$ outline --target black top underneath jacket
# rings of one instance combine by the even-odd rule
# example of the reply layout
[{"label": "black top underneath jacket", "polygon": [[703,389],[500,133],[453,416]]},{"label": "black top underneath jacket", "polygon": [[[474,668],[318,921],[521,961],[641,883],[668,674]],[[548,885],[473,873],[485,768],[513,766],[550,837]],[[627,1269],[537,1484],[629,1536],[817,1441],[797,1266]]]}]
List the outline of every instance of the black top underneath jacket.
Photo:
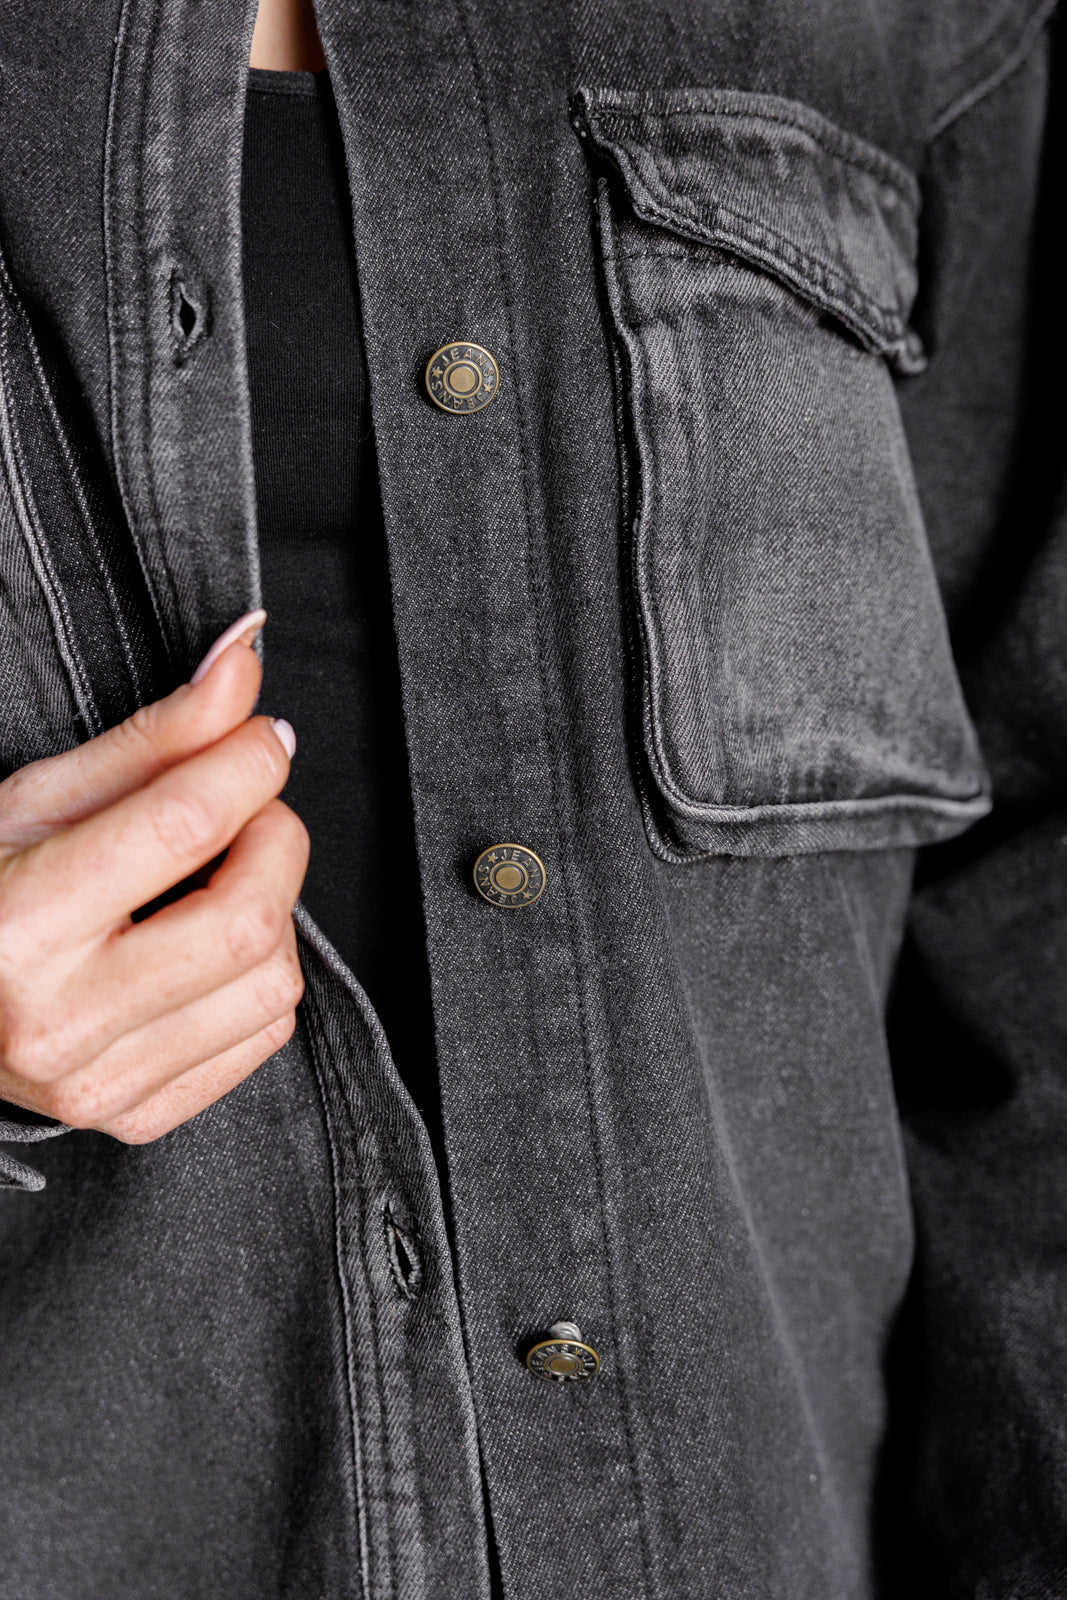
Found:
[{"label": "black top underneath jacket", "polygon": [[265,674],[261,708],[294,723],[299,745],[285,797],[310,829],[311,855],[303,896],[306,906],[360,980],[383,1023],[400,1070],[424,1114],[434,1099],[432,1022],[388,572],[360,318],[344,157],[328,77],[319,73],[250,72],[243,174],[244,283],[262,584],[268,621],[264,634]]},{"label": "black top underneath jacket", "polygon": [[[0,1600],[196,1596],[198,1600],[489,1600],[492,1542],[508,1600],[1063,1600],[1067,1593],[1067,736],[1063,225],[1067,42],[1049,0],[554,0],[316,0],[334,102],[309,79],[247,94],[239,7],[55,0],[32,28],[27,3],[0,7],[0,774],[71,747],[186,678],[213,638],[258,599],[238,184],[248,99],[248,297],[267,621],[265,709],[292,717],[300,742],[288,791],[314,838],[306,902],[365,982],[409,1077],[428,1064],[427,968],[448,1186],[362,991],[301,913],[302,1026],[277,1054],[199,1114],[148,1143],[0,1118]],[[32,1048],[76,1013],[28,1015],[15,973],[48,936],[13,864],[0,875],[0,1066],[23,1014]],[[482,895],[473,866],[505,841],[541,859],[544,893],[521,908]],[[363,407],[363,331],[392,603]],[[333,110],[344,136],[357,300]]]}]

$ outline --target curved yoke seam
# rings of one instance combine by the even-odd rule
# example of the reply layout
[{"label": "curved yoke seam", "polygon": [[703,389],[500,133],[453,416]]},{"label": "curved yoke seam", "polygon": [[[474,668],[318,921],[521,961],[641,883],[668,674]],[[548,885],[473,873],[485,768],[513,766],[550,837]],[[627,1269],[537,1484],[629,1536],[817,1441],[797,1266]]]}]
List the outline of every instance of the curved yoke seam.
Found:
[{"label": "curved yoke seam", "polygon": [[[966,88],[961,90],[944,105],[931,124],[927,139],[928,146],[934,142],[963,116],[994,92],[1024,64],[1056,9],[1056,0],[1038,0],[1032,13],[1023,25],[1013,48],[1007,50],[998,62]],[[957,73],[970,61],[989,51],[1000,33],[1007,31],[1010,18],[1006,16],[1003,23],[990,40],[985,40],[963,56],[951,70]]]},{"label": "curved yoke seam", "polygon": [[[569,872],[564,870],[566,916],[572,945],[572,968],[582,1046],[587,1112],[596,1177],[612,1338],[619,1376],[619,1406],[636,1505],[639,1546],[647,1594],[654,1591],[650,1544],[623,1364],[619,1360],[617,1290],[607,1214],[604,1163],[592,1089],[592,1066],[589,1026],[584,987],[579,969],[577,926]],[[482,70],[466,12],[467,0],[454,0],[472,67],[485,138],[492,183],[496,263],[506,311],[511,352],[516,350],[517,319],[504,243],[505,232],[501,201],[501,182]],[[561,802],[558,751],[546,705],[549,679],[543,630],[536,629],[536,650],[541,688],[541,713],[550,759],[550,781],[557,831],[565,848],[570,838]],[[544,612],[544,586],[536,573],[532,557],[533,518],[530,490],[530,454],[527,437],[527,420],[519,384],[515,388],[520,453],[522,460],[522,489],[526,524],[525,561],[529,585]]]},{"label": "curved yoke seam", "polygon": [[[1013,20],[1011,4],[1009,0],[1001,16],[987,37],[977,40],[958,57],[947,70],[945,75],[959,74],[973,61],[993,50],[1000,36],[1009,31]],[[1035,0],[1032,12],[1022,26],[1021,39],[1034,24],[1036,19],[1055,10],[1057,0]],[[980,76],[970,88],[981,85],[983,80]],[[1003,60],[991,71],[997,71]],[[961,93],[970,93],[971,89],[964,89]]]}]

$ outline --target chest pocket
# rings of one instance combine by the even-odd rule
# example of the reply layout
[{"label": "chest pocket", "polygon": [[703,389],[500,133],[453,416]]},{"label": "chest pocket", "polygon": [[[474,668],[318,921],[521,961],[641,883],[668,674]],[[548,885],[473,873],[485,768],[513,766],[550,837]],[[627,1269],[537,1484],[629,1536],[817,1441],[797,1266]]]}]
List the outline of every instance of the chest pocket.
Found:
[{"label": "chest pocket", "polygon": [[728,91],[630,93],[585,89],[578,96],[578,127],[601,173],[598,205],[603,272],[618,369],[630,484],[633,614],[639,639],[643,794],[651,842],[668,860],[714,855],[764,856],[916,844],[951,836],[989,809],[986,779],[955,671],[895,395],[893,376],[921,370],[924,355],[907,322],[914,294],[917,194],[912,176],[886,155],[791,101]]}]

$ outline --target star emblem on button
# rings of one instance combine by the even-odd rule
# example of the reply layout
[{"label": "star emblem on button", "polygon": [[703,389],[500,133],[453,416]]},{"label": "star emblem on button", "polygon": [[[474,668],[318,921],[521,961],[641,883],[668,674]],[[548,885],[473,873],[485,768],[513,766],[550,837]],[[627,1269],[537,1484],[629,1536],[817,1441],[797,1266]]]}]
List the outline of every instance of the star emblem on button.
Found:
[{"label": "star emblem on button", "polygon": [[526,1356],[526,1366],[535,1375],[559,1383],[579,1381],[593,1377],[599,1371],[600,1361],[596,1350],[584,1341],[580,1330],[574,1323],[560,1322],[552,1325],[547,1331],[548,1337],[536,1343]]},{"label": "star emblem on button", "polygon": [[471,341],[457,340],[440,348],[430,357],[425,370],[425,386],[430,399],[441,409],[452,414],[468,414],[481,410],[495,398],[499,388],[499,371],[495,360],[487,349]]},{"label": "star emblem on button", "polygon": [[515,908],[533,904],[544,891],[546,877],[544,865],[534,852],[521,845],[505,843],[491,846],[481,852],[474,865],[473,874],[476,889],[485,900],[498,907]]}]

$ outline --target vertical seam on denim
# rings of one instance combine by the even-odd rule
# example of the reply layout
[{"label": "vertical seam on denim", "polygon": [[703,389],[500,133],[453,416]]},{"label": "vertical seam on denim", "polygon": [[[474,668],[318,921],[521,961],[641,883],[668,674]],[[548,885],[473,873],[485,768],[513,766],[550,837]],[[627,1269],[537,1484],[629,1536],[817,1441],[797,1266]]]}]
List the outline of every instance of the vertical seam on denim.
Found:
[{"label": "vertical seam on denim", "polygon": [[359,1407],[353,1379],[356,1357],[352,1336],[353,1315],[344,1264],[340,1194],[339,1159],[330,1113],[330,1098],[325,1081],[323,1058],[331,1055],[317,998],[309,984],[302,1003],[308,1022],[307,1032],[313,1068],[322,1108],[329,1160],[334,1219],[334,1258],[337,1285],[342,1313],[342,1334],[345,1356],[345,1392],[348,1403],[361,1586],[364,1600],[369,1600],[372,1592],[363,1457]]},{"label": "vertical seam on denim", "polygon": [[142,688],[122,606],[116,591],[111,572],[103,554],[82,488],[80,477],[68,439],[62,427],[51,391],[46,381],[39,353],[35,344],[30,344],[31,357],[53,436],[66,466],[71,496],[75,504],[86,538],[96,557],[96,565],[107,594],[109,606],[122,647],[130,677],[136,693],[140,697]]},{"label": "vertical seam on denim", "polygon": [[[886,1001],[875,980],[873,955],[870,950],[870,943],[846,883],[839,854],[831,852],[829,864],[833,884],[854,941],[864,946],[864,978],[873,1014],[878,1017],[880,1031],[884,1046],[883,1063],[887,1078],[887,1093],[892,1099],[895,1095],[892,1072],[892,1059],[886,1035]],[[911,1260],[914,1265],[915,1237],[915,1216],[908,1178],[908,1164],[901,1121],[896,1117],[888,1130],[898,1157],[903,1205],[908,1212],[912,1231],[910,1244]],[[913,898],[917,849],[911,847],[910,883],[907,901],[909,906]],[[903,924],[896,946],[893,968],[897,966],[903,935]],[[787,866],[795,868],[799,858],[788,859]]]},{"label": "vertical seam on denim", "polygon": [[612,380],[616,449],[620,489],[619,542],[620,546],[618,566],[626,675],[626,693],[628,737],[633,775],[642,810],[646,810],[648,783],[645,770],[648,758],[644,745],[645,701],[644,647],[642,641],[635,568],[636,548],[635,534],[638,511],[644,497],[644,486],[638,450],[631,464],[631,439],[634,434],[627,407],[632,389],[631,359],[616,321],[609,282],[608,260],[604,245],[604,233],[613,227],[606,181],[600,178],[594,191],[595,217],[595,265],[606,308],[602,321]]},{"label": "vertical seam on denim", "polygon": [[[615,1270],[607,1220],[603,1155],[592,1087],[592,1066],[585,989],[580,972],[578,932],[569,873],[563,864],[564,901],[572,951],[571,965],[582,1046],[587,1111],[598,1193],[600,1225],[611,1328],[611,1339],[619,1382],[619,1405],[636,1504],[639,1545],[647,1593],[654,1587],[641,1480],[636,1457],[624,1364],[620,1360]],[[467,12],[469,0],[453,0],[471,62],[485,138],[491,178],[496,262],[506,311],[510,354],[514,357],[517,347],[515,306],[504,241],[505,232],[500,193],[500,174],[485,90],[482,65],[475,47]],[[530,468],[526,415],[520,382],[514,385],[522,473],[521,477],[526,528],[525,559],[529,584],[542,617],[546,610],[544,590],[532,559],[533,518],[530,491]],[[536,628],[542,726],[550,758],[550,781],[557,830],[565,853],[570,839],[559,791],[558,748],[547,709],[549,676],[547,668],[545,630]]]},{"label": "vertical seam on denim", "polygon": [[[373,1370],[380,1420],[381,1453],[386,1484],[393,1485],[395,1480],[395,1461],[392,1446],[392,1431],[388,1419],[389,1413],[384,1384],[385,1363],[383,1359],[379,1298],[373,1291],[368,1294],[368,1301],[373,1344]],[[388,1554],[388,1592],[395,1598],[397,1594],[398,1550],[394,1513],[394,1494],[387,1493],[383,1496],[386,1539]],[[360,1241],[361,1249],[365,1249],[364,1228],[368,1218],[361,1213]],[[368,1211],[377,1209],[376,1205],[372,1208],[368,1203]],[[377,1239],[376,1244],[380,1250],[381,1241]]]},{"label": "vertical seam on denim", "polygon": [[[618,268],[618,239],[610,187],[605,180],[598,192],[598,228],[599,262],[607,294],[607,321],[611,328],[621,378],[628,378],[628,388],[618,396],[620,421],[632,437],[637,491],[626,529],[627,556],[625,581],[632,590],[633,631],[636,635],[630,666],[636,666],[640,679],[637,701],[639,750],[633,756],[642,815],[650,845],[660,858],[678,865],[689,859],[668,836],[669,812],[661,828],[653,791],[665,801],[657,770],[660,766],[653,693],[653,632],[642,596],[642,541],[648,518],[650,487],[658,465],[655,439],[650,439],[651,461],[646,463],[637,424],[637,386],[639,365],[641,382],[647,386],[643,346],[636,356],[627,338],[623,304],[624,279]],[[611,257],[605,249],[605,234],[610,235]],[[650,592],[649,609],[655,609]]]},{"label": "vertical seam on denim", "polygon": [[[372,1366],[379,1413],[379,1432],[381,1455],[387,1483],[392,1484],[395,1466],[384,1383],[385,1363],[382,1358],[382,1343],[378,1296],[374,1292],[369,1272],[365,1268],[368,1284],[367,1300],[373,1355]],[[394,1497],[387,1493],[382,1499],[388,1557],[387,1591],[396,1599],[397,1591],[398,1549],[393,1508]],[[368,1213],[360,1206],[357,1245],[362,1259],[366,1262],[367,1249]],[[351,1303],[345,1295],[346,1325],[345,1329],[346,1347],[350,1352],[354,1371],[355,1353],[350,1344]],[[342,1098],[351,1120],[348,1086],[340,1079]],[[330,1058],[333,1054],[325,1030],[319,1023],[324,1051]],[[368,1533],[364,1541],[365,1561],[369,1576],[371,1541]],[[339,1261],[342,1285],[345,1281],[342,1257]],[[377,1202],[371,1208],[368,1201],[368,1212],[377,1212]],[[380,1250],[381,1242],[376,1237],[374,1246]],[[318,1011],[316,1000],[311,1002]]]},{"label": "vertical seam on denim", "polygon": [[[595,180],[594,262],[604,306],[602,320],[612,380],[613,406],[620,491],[618,574],[623,625],[627,735],[630,766],[646,835],[653,850],[661,858],[680,862],[685,859],[669,843],[654,810],[647,738],[649,677],[646,666],[647,649],[637,582],[636,529],[646,490],[635,426],[630,418],[633,410],[633,360],[620,327],[614,303],[613,279],[618,293],[617,246],[608,180],[600,175]],[[610,234],[610,256],[604,240]]]},{"label": "vertical seam on denim", "polygon": [[[128,75],[126,59],[133,12],[143,0],[123,0],[113,59],[103,153],[102,200],[105,277],[105,312],[108,336],[108,383],[113,462],[120,498],[159,632],[169,658],[172,653],[171,629],[161,609],[153,573],[149,568],[133,508],[125,467],[126,436],[118,396],[120,369],[126,367],[116,326],[116,307],[119,297],[116,276],[114,233],[115,182],[113,172],[118,161],[119,121],[127,118],[119,106]],[[150,343],[146,338],[146,356],[143,388],[144,426],[140,465],[143,480],[147,484],[153,528],[152,535],[169,588],[172,611],[177,619],[180,634],[185,634],[176,600],[176,587],[160,525],[160,511],[148,444],[151,408],[147,400],[152,378]],[[145,100],[147,90],[140,88],[137,101],[140,130],[137,196],[132,212],[137,233],[137,249],[141,272],[138,319],[143,332],[145,323],[144,283],[147,275],[143,242],[143,172]],[[145,0],[152,8],[149,57],[158,31],[159,4]]]},{"label": "vertical seam on denim", "polygon": [[60,656],[66,670],[77,709],[89,737],[101,730],[101,721],[84,668],[73,641],[73,628],[65,596],[49,561],[21,447],[17,420],[11,403],[12,395],[9,373],[9,337],[12,312],[8,304],[0,312],[0,440],[20,527],[34,573],[43,592]]},{"label": "vertical seam on denim", "polygon": [[[641,494],[640,517],[635,520],[633,546],[633,579],[646,655],[646,693],[643,707],[645,722],[643,730],[649,762],[654,765],[653,777],[662,791],[665,768],[659,699],[664,670],[659,642],[663,632],[663,624],[653,578],[651,507],[661,480],[658,429],[646,426],[643,431],[648,454],[642,446],[642,433],[638,419],[640,404],[648,411],[648,393],[651,386],[647,348],[641,340],[633,339],[634,351],[627,345],[631,362],[631,426],[641,469]],[[623,296],[625,292],[624,276],[616,269],[619,319],[624,319]]]},{"label": "vertical seam on denim", "polygon": [[[668,676],[662,644],[666,631],[659,598],[653,578],[652,530],[646,517],[641,544],[635,544],[635,579],[643,577],[648,600],[648,616],[647,641],[649,666],[648,723],[649,748],[654,754],[657,778],[669,801],[678,791],[671,772],[667,748],[664,711],[661,707],[664,683]],[[655,427],[646,426],[645,433],[649,455],[648,478],[653,485],[662,486],[662,472],[659,433]],[[646,346],[638,340],[645,411],[649,410],[647,395],[652,387]],[[637,437],[637,403],[634,399],[634,429]],[[661,492],[656,498],[662,503]]]},{"label": "vertical seam on denim", "polygon": [[[232,314],[236,324],[236,361],[243,417],[244,445],[243,500],[246,514],[244,548],[247,560],[247,575],[250,580],[248,598],[250,605],[261,605],[263,597],[263,570],[259,503],[256,488],[251,409],[251,380],[249,367],[248,322],[244,279],[245,247],[242,200],[244,169],[244,149],[248,109],[249,68],[245,67],[245,92],[241,101],[241,152],[236,179],[238,279]],[[258,0],[244,0],[245,30],[241,44],[247,44],[249,54],[259,7]],[[332,94],[332,76],[328,67],[322,79],[316,80],[315,93],[319,102],[324,88],[328,96],[330,105],[336,115]],[[346,188],[349,184],[346,154],[344,158]]]}]

